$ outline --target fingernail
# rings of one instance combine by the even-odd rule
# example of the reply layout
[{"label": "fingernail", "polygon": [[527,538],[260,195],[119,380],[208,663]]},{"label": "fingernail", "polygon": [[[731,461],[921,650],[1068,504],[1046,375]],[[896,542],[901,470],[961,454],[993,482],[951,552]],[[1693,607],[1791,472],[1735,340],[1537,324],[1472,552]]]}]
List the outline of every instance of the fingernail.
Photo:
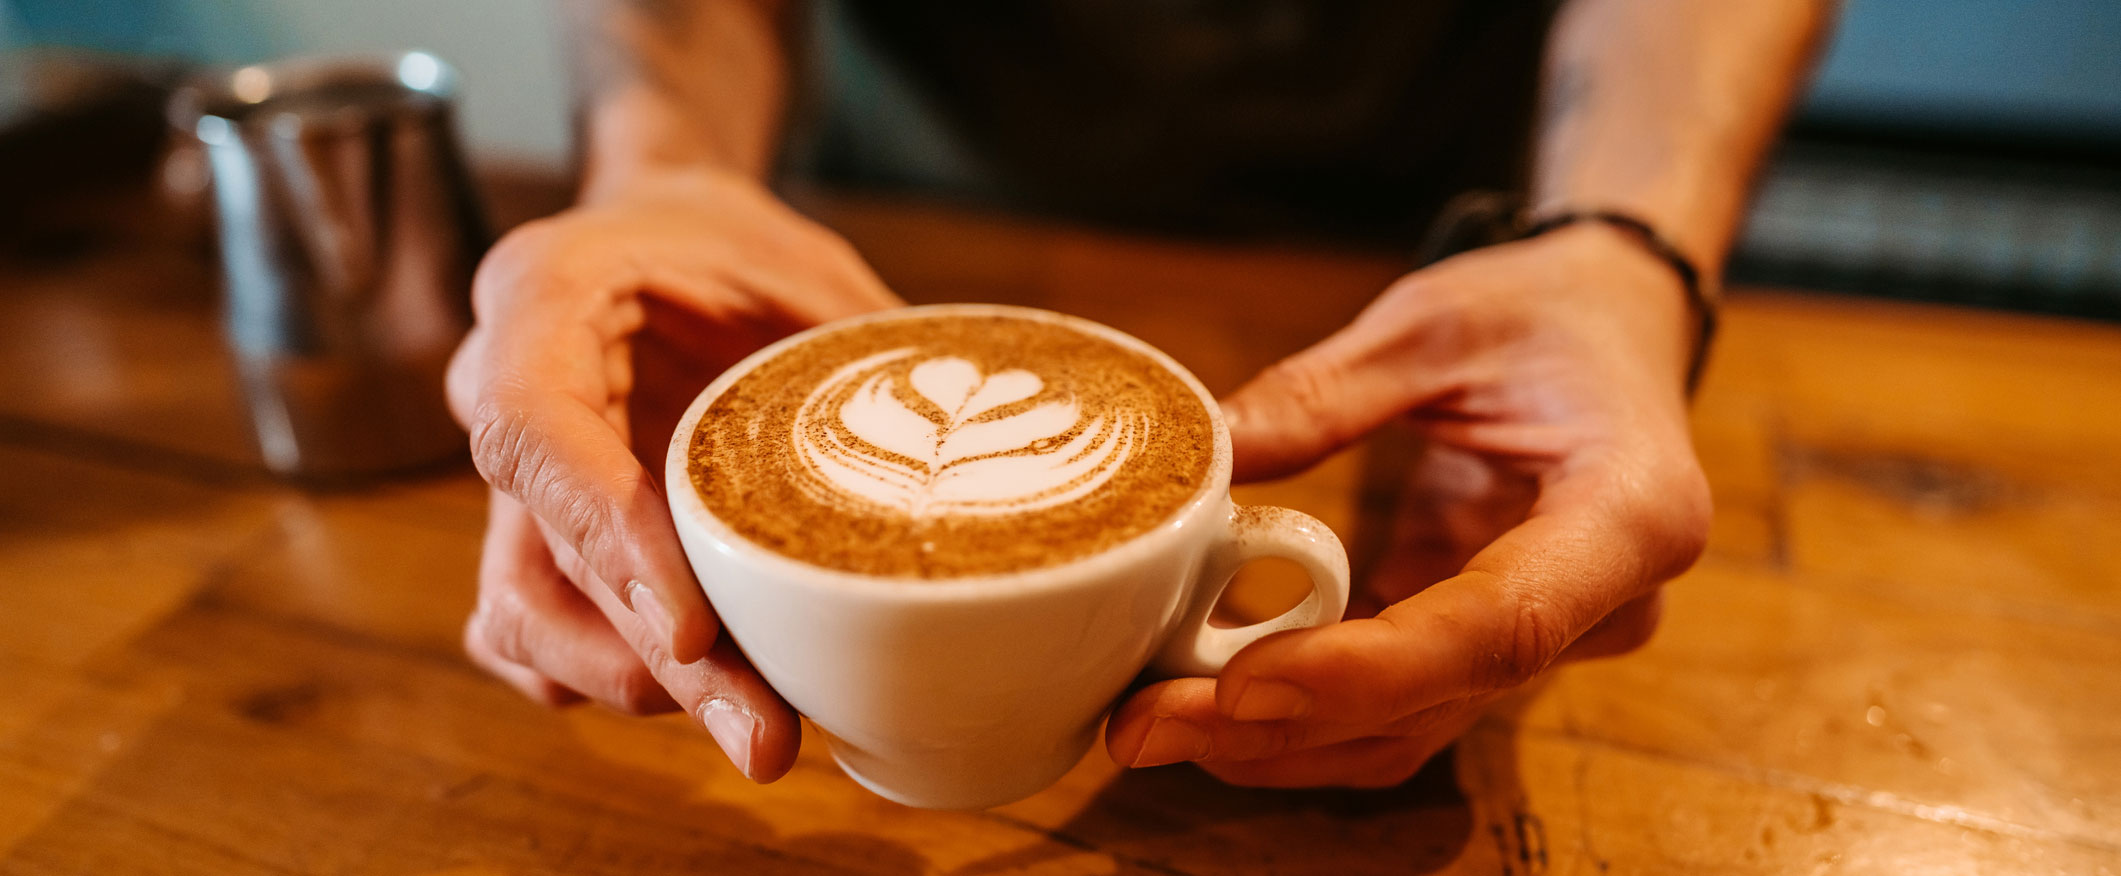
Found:
[{"label": "fingernail", "polygon": [[756,718],[724,700],[710,700],[699,706],[698,719],[730,760],[748,778],[752,775],[751,758],[752,740],[757,724]]},{"label": "fingernail", "polygon": [[640,618],[666,647],[672,646],[674,638],[674,623],[656,594],[642,582],[636,581],[625,586],[623,594],[630,610]]},{"label": "fingernail", "polygon": [[1254,721],[1285,720],[1303,717],[1309,712],[1311,704],[1310,694],[1299,687],[1282,681],[1254,679],[1242,688],[1232,707],[1230,714],[1235,720]]},{"label": "fingernail", "polygon": [[1209,755],[1210,739],[1201,729],[1185,721],[1172,718],[1158,718],[1151,726],[1131,766],[1146,767],[1201,759]]}]

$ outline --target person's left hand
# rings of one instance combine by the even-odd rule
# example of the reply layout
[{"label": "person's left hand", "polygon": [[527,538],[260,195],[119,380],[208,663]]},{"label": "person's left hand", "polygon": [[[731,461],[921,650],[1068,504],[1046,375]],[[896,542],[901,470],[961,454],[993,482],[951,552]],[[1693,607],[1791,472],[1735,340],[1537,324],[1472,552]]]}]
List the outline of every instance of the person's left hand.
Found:
[{"label": "person's left hand", "polygon": [[1405,277],[1336,335],[1264,372],[1225,401],[1240,481],[1300,471],[1394,418],[1404,418],[1424,441],[1397,524],[1399,537],[1341,624],[1268,636],[1234,656],[1217,679],[1181,678],[1146,687],[1124,703],[1107,724],[1107,748],[1117,762],[1138,767],[1193,760],[1224,781],[1242,785],[1382,787],[1400,783],[1477,719],[1483,706],[1562,661],[1622,653],[1644,643],[1657,622],[1660,585],[1689,567],[1704,547],[1710,512],[1709,492],[1689,440],[1683,383],[1694,325],[1676,275],[1616,230],[1583,225],[1455,257]]}]

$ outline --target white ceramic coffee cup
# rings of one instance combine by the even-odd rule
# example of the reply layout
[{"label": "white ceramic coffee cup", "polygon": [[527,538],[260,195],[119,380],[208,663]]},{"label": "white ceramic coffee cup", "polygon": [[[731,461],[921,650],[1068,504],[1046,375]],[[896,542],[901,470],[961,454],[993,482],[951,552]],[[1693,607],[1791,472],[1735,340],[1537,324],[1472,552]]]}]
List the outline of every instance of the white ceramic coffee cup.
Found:
[{"label": "white ceramic coffee cup", "polygon": [[[1345,552],[1332,530],[1308,515],[1282,508],[1234,505],[1229,496],[1231,453],[1228,432],[1214,399],[1188,371],[1157,349],[1106,326],[1045,311],[996,305],[952,304],[890,310],[814,329],[767,347],[731,368],[703,391],[680,420],[666,459],[666,487],[680,540],[723,626],[769,683],[828,736],[834,756],[852,778],[884,797],[917,807],[979,809],[1014,801],[1046,788],[1082,758],[1106,711],[1145,667],[1166,676],[1212,676],[1242,647],[1271,632],[1335,622],[1347,606],[1349,575]],[[1146,533],[1081,560],[1021,572],[934,580],[869,576],[812,566],[750,543],[709,512],[689,477],[687,453],[694,432],[707,407],[744,373],[817,333],[861,323],[952,314],[1025,317],[1055,322],[1138,351],[1183,380],[1205,406],[1213,425],[1214,454],[1200,488],[1178,510]],[[1233,630],[1211,626],[1207,615],[1240,565],[1263,556],[1291,559],[1309,574],[1315,589],[1302,604],[1271,620]]]}]

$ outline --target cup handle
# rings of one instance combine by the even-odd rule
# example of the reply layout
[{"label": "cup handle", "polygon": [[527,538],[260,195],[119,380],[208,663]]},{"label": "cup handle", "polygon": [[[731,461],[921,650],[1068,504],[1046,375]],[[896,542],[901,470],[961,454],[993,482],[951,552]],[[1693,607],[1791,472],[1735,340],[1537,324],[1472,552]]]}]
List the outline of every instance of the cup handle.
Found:
[{"label": "cup handle", "polygon": [[[1340,620],[1349,599],[1350,571],[1344,547],[1330,528],[1311,516],[1278,506],[1233,506],[1225,532],[1209,551],[1187,614],[1151,665],[1157,673],[1169,677],[1213,677],[1240,649],[1269,634],[1285,630],[1326,625]],[[1238,628],[1217,628],[1208,622],[1209,615],[1239,568],[1253,559],[1281,557],[1299,563],[1311,580],[1312,592],[1302,603],[1275,618]]]}]

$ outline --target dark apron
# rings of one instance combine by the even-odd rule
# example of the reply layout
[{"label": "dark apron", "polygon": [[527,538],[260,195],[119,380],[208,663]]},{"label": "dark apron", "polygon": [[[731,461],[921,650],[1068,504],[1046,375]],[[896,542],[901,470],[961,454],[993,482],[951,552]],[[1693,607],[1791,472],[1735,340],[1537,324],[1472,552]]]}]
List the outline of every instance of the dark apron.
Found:
[{"label": "dark apron", "polygon": [[1148,228],[1224,234],[1271,233],[1411,242],[1444,202],[1462,190],[1522,188],[1542,45],[1555,0],[1254,0],[1250,2],[1127,0],[944,2],[937,0],[847,1],[824,11],[818,39],[823,96],[802,165],[828,180],[917,189],[1007,207]]}]

